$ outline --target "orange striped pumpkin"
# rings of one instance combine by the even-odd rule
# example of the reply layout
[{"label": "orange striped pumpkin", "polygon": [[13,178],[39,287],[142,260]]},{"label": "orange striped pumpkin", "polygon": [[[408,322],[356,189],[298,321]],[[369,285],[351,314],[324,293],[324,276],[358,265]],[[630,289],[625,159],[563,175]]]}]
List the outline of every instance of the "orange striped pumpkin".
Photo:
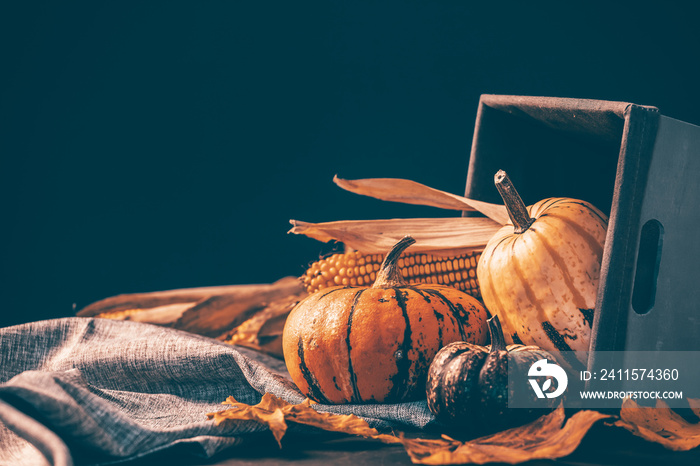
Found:
[{"label": "orange striped pumpkin", "polygon": [[488,340],[487,312],[477,299],[454,288],[433,284],[410,285],[405,282],[397,265],[398,259],[403,250],[416,241],[407,236],[393,247],[385,259],[372,286],[366,287],[333,287],[323,289],[307,297],[292,310],[286,322],[283,333],[283,350],[286,364],[293,381],[306,396],[320,403],[398,402],[425,395],[425,382],[430,362],[441,347],[454,341],[462,340],[482,345]]},{"label": "orange striped pumpkin", "polygon": [[483,252],[477,267],[477,273],[483,300],[490,312],[499,316],[509,343],[513,342],[537,346],[548,351],[588,351],[607,226],[607,217],[588,202],[569,198],[553,198],[542,200],[527,209],[503,171],[496,174],[496,184],[504,200],[512,221],[496,233]]}]

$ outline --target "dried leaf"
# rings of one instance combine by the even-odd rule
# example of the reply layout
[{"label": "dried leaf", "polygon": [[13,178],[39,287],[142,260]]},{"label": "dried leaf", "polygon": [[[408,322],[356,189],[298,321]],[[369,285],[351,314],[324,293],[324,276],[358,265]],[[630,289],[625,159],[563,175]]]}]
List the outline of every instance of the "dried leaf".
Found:
[{"label": "dried leaf", "polygon": [[514,464],[536,459],[554,459],[569,455],[576,449],[585,435],[594,423],[610,416],[594,411],[582,411],[575,413],[564,425],[565,415],[563,406],[527,425],[511,429],[495,434],[465,442],[461,442],[446,436],[432,440],[400,438],[403,444],[414,463],[437,465],[467,463],[482,464],[492,462],[500,462]]},{"label": "dried leaf", "polygon": [[289,233],[302,234],[324,242],[335,240],[343,242],[346,246],[367,254],[384,254],[397,242],[406,235],[410,235],[416,239],[416,244],[410,247],[413,252],[429,252],[434,255],[455,256],[476,250],[481,251],[492,237],[502,226],[488,218],[456,218],[441,218],[341,221],[314,224],[295,220],[289,221],[293,226]]},{"label": "dried leaf", "polygon": [[229,397],[224,403],[232,406],[232,408],[206,415],[218,425],[224,422],[240,420],[253,420],[264,424],[269,427],[281,448],[281,440],[287,429],[287,421],[317,427],[327,431],[344,433],[377,439],[389,443],[398,443],[399,439],[390,435],[380,434],[377,430],[369,427],[368,423],[355,415],[344,415],[319,412],[312,408],[312,401],[308,399],[297,405],[290,404],[267,392],[257,405],[252,406],[237,402],[233,397]]},{"label": "dried leaf", "polygon": [[[690,423],[668,407],[662,400],[657,400],[656,407],[642,407],[630,399],[625,399],[620,414],[621,419],[613,424],[628,430],[633,434],[652,442],[658,443],[671,450],[680,451],[686,451],[700,446],[700,423]],[[690,407],[696,416],[700,417],[700,399],[688,399]]]},{"label": "dried leaf", "polygon": [[566,422],[563,406],[530,424],[466,442],[461,442],[444,435],[439,439],[417,439],[381,434],[357,416],[317,412],[312,406],[313,402],[308,399],[297,405],[292,405],[267,392],[256,406],[252,406],[241,403],[230,397],[224,402],[233,408],[206,415],[218,425],[224,422],[254,420],[269,427],[280,446],[289,422],[313,426],[328,431],[345,433],[378,440],[387,443],[402,443],[414,463],[436,465],[462,463],[482,464],[492,462],[518,463],[534,459],[554,459],[569,455],[575,450],[592,425],[599,420],[612,417],[595,411],[581,411],[575,414]]},{"label": "dried leaf", "polygon": [[419,205],[424,205],[446,209],[470,211],[478,211],[495,221],[501,225],[508,223],[509,219],[505,206],[501,205],[488,203],[463,197],[435,189],[413,181],[404,179],[382,178],[351,180],[344,180],[335,176],[333,181],[341,188],[354,193],[388,201]]},{"label": "dried leaf", "polygon": [[695,415],[696,417],[700,418],[700,399],[688,399],[688,401],[690,408]]}]

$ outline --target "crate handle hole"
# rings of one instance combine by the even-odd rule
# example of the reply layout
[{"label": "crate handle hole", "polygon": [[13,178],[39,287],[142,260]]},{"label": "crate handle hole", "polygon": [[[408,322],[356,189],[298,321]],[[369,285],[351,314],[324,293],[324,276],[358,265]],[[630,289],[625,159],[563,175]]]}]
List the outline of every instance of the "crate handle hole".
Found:
[{"label": "crate handle hole", "polygon": [[658,273],[661,257],[664,230],[663,225],[657,220],[653,219],[646,222],[643,226],[641,230],[634,285],[632,299],[632,306],[634,311],[638,314],[648,314],[654,306],[656,294]]}]

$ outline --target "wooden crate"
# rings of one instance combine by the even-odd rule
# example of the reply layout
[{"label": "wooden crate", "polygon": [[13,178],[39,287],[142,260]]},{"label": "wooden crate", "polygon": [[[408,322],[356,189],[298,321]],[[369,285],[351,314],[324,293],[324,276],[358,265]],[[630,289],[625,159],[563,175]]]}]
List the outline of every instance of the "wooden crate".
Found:
[{"label": "wooden crate", "polygon": [[591,351],[633,350],[640,351],[700,350],[700,242],[697,238],[700,220],[700,127],[664,116],[656,108],[623,102],[541,97],[483,95],[480,99],[466,185],[466,197],[492,202],[502,202],[492,182],[497,169],[506,170],[527,205],[552,196],[573,197],[589,201],[610,216],[593,327]]}]

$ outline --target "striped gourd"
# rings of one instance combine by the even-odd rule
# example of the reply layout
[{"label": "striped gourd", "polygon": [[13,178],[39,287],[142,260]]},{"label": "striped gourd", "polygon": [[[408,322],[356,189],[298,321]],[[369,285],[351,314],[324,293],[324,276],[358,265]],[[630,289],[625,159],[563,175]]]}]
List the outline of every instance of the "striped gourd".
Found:
[{"label": "striped gourd", "polygon": [[288,316],[283,333],[283,351],[286,364],[293,381],[304,394],[315,401],[323,403],[396,402],[425,396],[425,382],[430,362],[441,347],[453,341],[465,341],[483,345],[488,338],[487,312],[477,299],[454,288],[440,285],[409,285],[403,279],[397,263],[401,252],[415,241],[407,236],[393,248],[377,272],[377,278],[373,285],[350,287],[340,286],[322,289],[301,301]]},{"label": "striped gourd", "polygon": [[[476,271],[477,265],[481,252],[470,252],[459,256],[445,257],[422,253],[407,253],[399,259],[398,264],[404,279],[410,284],[428,283],[451,286],[478,298],[480,294]],[[301,279],[309,293],[333,286],[362,286],[374,283],[377,273],[384,258],[383,254],[364,254],[357,251],[340,254],[335,254],[311,264]]]},{"label": "striped gourd", "polygon": [[[478,264],[477,273],[481,287],[482,299],[491,313],[499,316],[511,341],[537,346],[546,350],[563,351],[588,351],[608,218],[588,202],[567,198],[546,198],[527,209],[503,171],[496,174],[496,184],[511,215],[512,223],[505,226],[489,241]],[[568,363],[575,365],[573,358]]]}]

